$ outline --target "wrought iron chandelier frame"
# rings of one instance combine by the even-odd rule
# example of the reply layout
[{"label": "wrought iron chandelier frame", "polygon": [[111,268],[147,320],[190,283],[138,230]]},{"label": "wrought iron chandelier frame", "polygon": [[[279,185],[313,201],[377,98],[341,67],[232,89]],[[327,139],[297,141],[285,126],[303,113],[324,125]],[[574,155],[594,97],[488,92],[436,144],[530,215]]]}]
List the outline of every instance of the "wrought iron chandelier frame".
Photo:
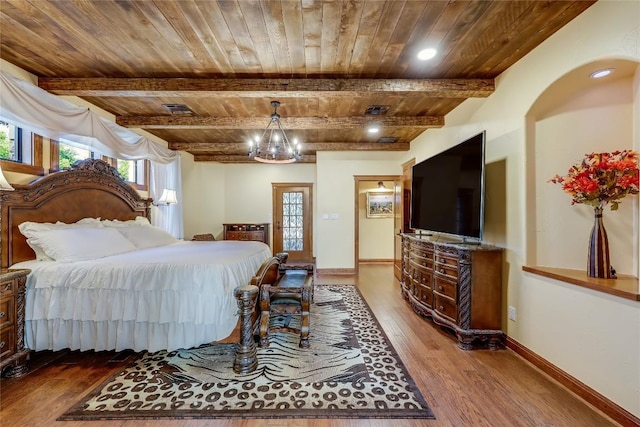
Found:
[{"label": "wrought iron chandelier frame", "polygon": [[280,101],[271,101],[271,104],[274,109],[269,122],[259,139],[249,141],[250,149],[248,158],[264,163],[292,163],[301,159],[300,150],[300,144],[294,139],[293,145],[290,141],[280,121],[281,116],[277,113],[277,109],[280,105]]}]

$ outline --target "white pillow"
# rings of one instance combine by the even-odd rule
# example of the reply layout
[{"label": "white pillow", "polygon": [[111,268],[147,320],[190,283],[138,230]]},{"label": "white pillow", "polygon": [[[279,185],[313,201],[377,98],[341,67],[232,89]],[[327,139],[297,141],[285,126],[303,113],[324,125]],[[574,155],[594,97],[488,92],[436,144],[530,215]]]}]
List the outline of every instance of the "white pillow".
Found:
[{"label": "white pillow", "polygon": [[59,221],[55,223],[46,223],[31,222],[29,221],[19,224],[18,228],[20,232],[28,238],[31,237],[29,233],[33,234],[41,231],[54,229],[88,227],[100,227],[100,219],[96,218],[84,218],[75,223],[64,223]]},{"label": "white pillow", "polygon": [[121,234],[134,244],[136,248],[141,249],[169,245],[177,242],[178,240],[170,234],[163,230],[157,227],[149,225],[147,226],[121,227],[117,229]]},{"label": "white pillow", "polygon": [[136,226],[149,226],[151,225],[149,221],[146,217],[141,216],[137,216],[134,220],[130,220],[122,221],[116,219],[114,220],[103,220],[99,223],[106,227],[111,227],[118,228]]},{"label": "white pillow", "polygon": [[33,243],[31,239],[27,239],[26,242],[29,246],[34,252],[36,257],[36,260],[41,261],[50,261],[53,259],[47,255],[42,248],[34,243]]},{"label": "white pillow", "polygon": [[34,252],[36,256],[36,260],[43,261],[49,261],[53,259],[47,255],[42,248],[35,243],[33,239],[39,232],[47,230],[70,228],[77,228],[100,227],[100,218],[84,218],[74,223],[68,224],[59,221],[55,223],[40,223],[27,221],[22,223],[18,226],[20,232],[27,238],[26,242]]},{"label": "white pillow", "polygon": [[71,262],[95,259],[131,251],[137,249],[134,245],[115,229],[102,227],[92,228],[68,228],[54,229],[42,231],[30,239],[35,244],[42,248],[46,255],[60,262]]}]

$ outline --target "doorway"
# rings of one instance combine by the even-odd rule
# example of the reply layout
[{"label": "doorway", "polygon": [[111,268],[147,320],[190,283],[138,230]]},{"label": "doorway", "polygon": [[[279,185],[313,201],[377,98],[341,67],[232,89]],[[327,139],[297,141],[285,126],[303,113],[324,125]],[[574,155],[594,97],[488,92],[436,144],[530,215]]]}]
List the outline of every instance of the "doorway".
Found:
[{"label": "doorway", "polygon": [[273,237],[273,253],[285,252],[289,254],[289,261],[304,262],[313,262],[312,237],[312,211],[311,207],[312,193],[312,183],[272,183],[273,197],[273,220],[274,224]]},{"label": "doorway", "polygon": [[[355,182],[355,197],[354,228],[355,250],[354,259],[355,271],[357,274],[359,267],[359,263],[361,259],[361,230],[367,233],[365,225],[360,223],[365,220],[367,206],[366,189],[371,186],[376,187],[381,183],[386,183],[390,194],[394,194],[396,188],[401,185],[401,177],[396,175],[370,175],[366,176],[354,176]],[[390,256],[384,256],[382,259],[374,255],[373,261],[380,262],[393,261],[393,239],[395,227],[394,224],[395,218],[398,214],[398,209],[397,202],[394,196],[393,201],[393,215],[389,218],[384,218],[372,220],[375,222],[389,221],[388,236],[384,230],[379,236],[379,242],[388,242]],[[371,258],[367,255],[366,258]],[[374,228],[379,229],[379,227]]]}]

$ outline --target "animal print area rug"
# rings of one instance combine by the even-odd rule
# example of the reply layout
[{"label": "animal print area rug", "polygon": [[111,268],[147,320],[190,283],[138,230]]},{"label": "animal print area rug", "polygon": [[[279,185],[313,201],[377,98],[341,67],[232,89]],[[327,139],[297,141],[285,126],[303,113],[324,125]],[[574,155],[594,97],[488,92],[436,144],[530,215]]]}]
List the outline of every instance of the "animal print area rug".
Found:
[{"label": "animal print area rug", "polygon": [[[310,349],[298,349],[299,336],[291,333],[271,334],[269,348],[258,348],[258,369],[252,373],[237,375],[232,370],[235,344],[209,344],[193,349],[168,352],[144,353],[130,366],[110,378],[60,417],[59,420],[140,419],[177,418],[435,418],[356,286],[348,285],[316,285],[311,314]],[[296,321],[297,316],[272,318],[276,322]]]}]

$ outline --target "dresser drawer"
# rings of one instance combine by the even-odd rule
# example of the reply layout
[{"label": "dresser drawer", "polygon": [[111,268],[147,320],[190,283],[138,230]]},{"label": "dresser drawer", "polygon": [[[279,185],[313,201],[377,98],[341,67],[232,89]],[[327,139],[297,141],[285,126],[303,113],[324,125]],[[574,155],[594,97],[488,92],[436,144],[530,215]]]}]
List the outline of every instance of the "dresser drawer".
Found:
[{"label": "dresser drawer", "polygon": [[440,264],[441,264],[457,269],[458,267],[459,261],[458,256],[438,251],[435,255],[435,261]]},{"label": "dresser drawer", "polygon": [[413,293],[415,298],[423,304],[427,306],[428,308],[432,308],[433,294],[431,288],[426,287],[418,285],[414,289]]},{"label": "dresser drawer", "polygon": [[457,307],[455,302],[441,295],[434,293],[433,297],[434,299],[434,309],[441,315],[449,319],[454,322],[457,322]]},{"label": "dresser drawer", "polygon": [[14,306],[15,308],[14,300],[14,296],[10,296],[12,297],[0,299],[0,329],[4,328],[14,323],[15,319]]},{"label": "dresser drawer", "polygon": [[245,240],[258,241],[263,241],[264,239],[264,232],[262,231],[249,231],[245,233]]},{"label": "dresser drawer", "polygon": [[432,259],[412,255],[408,261],[414,265],[414,267],[418,268],[423,271],[431,271],[433,267],[433,263]]},{"label": "dresser drawer", "polygon": [[457,297],[457,283],[451,281],[445,280],[441,277],[439,275],[435,275],[434,281],[434,285],[433,290],[439,294],[444,295],[450,298],[455,301]]},{"label": "dresser drawer", "polygon": [[1,330],[0,335],[0,359],[4,359],[9,357],[15,353],[15,346],[16,342],[15,335],[15,327],[13,326],[8,328]]},{"label": "dresser drawer", "polygon": [[411,283],[412,281],[412,289],[418,287],[429,289],[430,293],[431,291],[431,275],[419,274],[415,274],[412,278]]},{"label": "dresser drawer", "polygon": [[4,281],[0,283],[0,298],[3,298],[8,296],[12,296],[15,292],[16,283],[15,280],[11,280],[7,281]]},{"label": "dresser drawer", "polygon": [[245,235],[245,231],[227,231],[225,237],[226,240],[244,240],[243,236]]},{"label": "dresser drawer", "polygon": [[410,249],[411,253],[416,255],[420,257],[426,258],[433,259],[433,247],[420,242],[416,243],[410,244]]}]

